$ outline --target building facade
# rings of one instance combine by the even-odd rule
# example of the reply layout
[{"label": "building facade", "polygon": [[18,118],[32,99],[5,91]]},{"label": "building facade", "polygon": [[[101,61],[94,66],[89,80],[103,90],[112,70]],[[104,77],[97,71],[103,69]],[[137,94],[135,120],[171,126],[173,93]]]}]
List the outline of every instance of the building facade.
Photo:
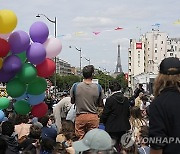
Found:
[{"label": "building facade", "polygon": [[56,58],[56,73],[60,75],[68,75],[73,74],[71,65],[67,62],[59,58]]},{"label": "building facade", "polygon": [[167,34],[167,33],[156,30],[153,29],[152,32],[147,32],[146,34],[142,35],[140,39],[138,41],[134,39],[130,39],[130,46],[128,50],[128,76],[129,74],[128,82],[128,86],[135,90],[137,83],[142,83],[145,89],[151,93],[152,93],[152,87],[154,80],[158,73],[158,71],[159,65],[162,60],[167,57],[180,57],[180,39],[176,38],[169,38]]}]

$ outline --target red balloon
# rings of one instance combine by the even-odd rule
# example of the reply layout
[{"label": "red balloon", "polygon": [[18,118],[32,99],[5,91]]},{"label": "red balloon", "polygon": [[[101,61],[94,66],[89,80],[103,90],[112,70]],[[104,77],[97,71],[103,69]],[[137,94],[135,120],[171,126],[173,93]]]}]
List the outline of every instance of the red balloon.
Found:
[{"label": "red balloon", "polygon": [[54,61],[48,58],[47,58],[40,64],[36,65],[37,72],[38,76],[46,78],[53,75],[54,71],[55,73],[56,66]]},{"label": "red balloon", "polygon": [[37,105],[32,106],[32,108],[31,112],[34,117],[39,117],[37,118],[45,116],[48,110],[48,107],[46,103],[43,102]]},{"label": "red balloon", "polygon": [[5,40],[0,38],[0,57],[5,57],[8,53],[10,51],[10,47],[9,43]]}]

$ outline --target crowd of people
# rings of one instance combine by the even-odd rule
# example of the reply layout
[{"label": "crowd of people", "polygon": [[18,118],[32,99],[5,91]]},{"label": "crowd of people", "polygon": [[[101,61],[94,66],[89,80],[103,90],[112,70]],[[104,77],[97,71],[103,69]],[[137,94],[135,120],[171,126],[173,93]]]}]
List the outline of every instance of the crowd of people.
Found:
[{"label": "crowd of people", "polygon": [[84,79],[82,82],[76,83],[73,85],[69,93],[64,93],[60,101],[53,106],[49,105],[50,111],[43,117],[38,118],[31,115],[18,115],[12,110],[6,111],[6,118],[1,122],[0,131],[0,154],[56,154],[95,153],[108,154],[112,153],[127,154],[171,154],[180,154],[180,143],[170,142],[150,142],[148,138],[159,138],[159,140],[172,137],[176,138],[180,138],[180,114],[179,110],[180,106],[180,62],[178,58],[165,58],[160,65],[160,70],[154,84],[154,95],[148,95],[141,84],[135,89],[133,97],[129,98],[124,96],[120,83],[113,81],[110,84],[111,95],[104,100],[104,94],[101,85],[92,82],[94,71],[94,67],[91,65],[85,66],[82,71]]}]

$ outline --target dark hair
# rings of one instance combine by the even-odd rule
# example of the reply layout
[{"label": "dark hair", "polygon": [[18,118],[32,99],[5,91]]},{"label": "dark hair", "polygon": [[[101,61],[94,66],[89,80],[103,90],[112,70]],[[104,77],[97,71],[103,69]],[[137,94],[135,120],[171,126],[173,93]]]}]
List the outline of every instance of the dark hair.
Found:
[{"label": "dark hair", "polygon": [[34,139],[40,139],[41,135],[41,128],[35,125],[31,125],[30,130],[30,134],[28,135]]},{"label": "dark hair", "polygon": [[27,115],[21,115],[17,114],[16,116],[16,120],[15,123],[18,124],[24,123],[28,123],[29,119],[29,116]]},{"label": "dark hair", "polygon": [[14,124],[13,126],[12,122],[6,121],[2,123],[2,134],[4,135],[11,136],[13,134],[14,130]]},{"label": "dark hair", "polygon": [[71,132],[75,132],[75,128],[74,123],[70,120],[63,120],[62,123],[62,128],[61,133],[64,134]]},{"label": "dark hair", "polygon": [[87,65],[89,66],[85,66],[82,71],[83,73],[83,77],[86,79],[92,78],[93,76],[94,70],[94,66],[92,65]]},{"label": "dark hair", "polygon": [[44,152],[44,151],[47,152],[52,153],[53,149],[54,151],[55,144],[54,140],[46,138],[47,139],[43,139],[41,142],[41,151]]},{"label": "dark hair", "polygon": [[134,106],[134,107],[131,108],[130,113],[133,118],[138,119],[142,119],[142,116],[141,111],[139,107]]},{"label": "dark hair", "polygon": [[112,92],[121,90],[121,86],[119,82],[115,81],[113,81],[111,82],[109,87]]},{"label": "dark hair", "polygon": [[46,116],[39,118],[38,117],[38,121],[43,125],[43,127],[47,126],[49,120],[49,116],[46,115]]},{"label": "dark hair", "polygon": [[63,135],[66,137],[66,140],[72,140],[73,142],[78,140],[78,138],[74,132],[68,132]]}]

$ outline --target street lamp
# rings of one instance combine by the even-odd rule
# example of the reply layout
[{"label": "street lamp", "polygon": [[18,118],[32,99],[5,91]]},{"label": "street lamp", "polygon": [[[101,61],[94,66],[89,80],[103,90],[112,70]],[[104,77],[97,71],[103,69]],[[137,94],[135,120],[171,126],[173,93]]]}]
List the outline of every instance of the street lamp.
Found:
[{"label": "street lamp", "polygon": [[[81,62],[82,56],[82,52],[81,48],[79,48],[75,47],[76,50],[79,51],[80,55],[80,76],[81,74]],[[69,48],[72,48],[72,46],[69,46]]]},{"label": "street lamp", "polygon": [[88,60],[89,64],[90,66],[90,58],[88,59],[85,57],[84,57],[87,62]]},{"label": "street lamp", "polygon": [[[35,16],[38,17],[36,18],[43,16],[50,22],[54,24],[54,35],[56,39],[57,36],[57,21],[55,16],[54,20],[49,19],[45,14],[39,14]],[[56,96],[56,67],[55,70],[55,76],[54,81],[55,91],[54,95],[55,93],[55,98]],[[56,65],[56,57],[54,58],[55,62],[55,67]]]}]

